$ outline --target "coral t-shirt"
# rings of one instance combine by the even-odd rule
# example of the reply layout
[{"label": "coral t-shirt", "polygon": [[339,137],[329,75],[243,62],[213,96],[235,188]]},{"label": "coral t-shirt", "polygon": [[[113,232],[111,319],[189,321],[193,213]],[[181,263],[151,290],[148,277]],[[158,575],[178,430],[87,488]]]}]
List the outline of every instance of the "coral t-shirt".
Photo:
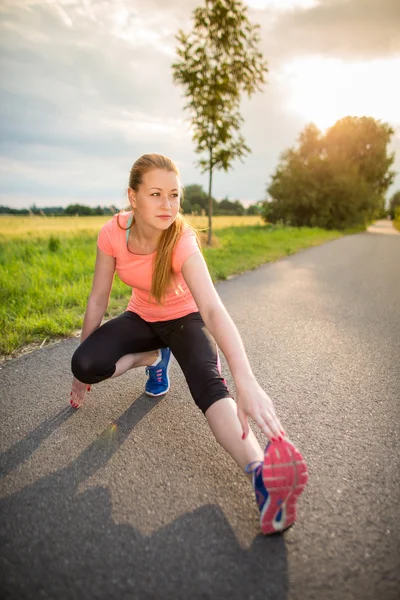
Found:
[{"label": "coral t-shirt", "polygon": [[[148,255],[140,255],[131,253],[127,246],[126,231],[119,226],[117,220],[117,214],[103,226],[98,237],[97,245],[103,252],[114,257],[116,261],[116,271],[120,279],[126,284],[132,288],[132,293],[127,309],[136,313],[145,320],[149,322],[164,321],[178,318],[199,310],[182,274],[182,265],[189,256],[200,251],[195,234],[188,226],[184,229],[181,237],[175,247],[172,258],[172,267],[173,271],[172,284],[168,290],[162,304],[158,304],[151,294],[153,263],[156,255],[156,251]],[[122,227],[127,227],[131,213],[125,212],[119,214],[119,222]]]}]

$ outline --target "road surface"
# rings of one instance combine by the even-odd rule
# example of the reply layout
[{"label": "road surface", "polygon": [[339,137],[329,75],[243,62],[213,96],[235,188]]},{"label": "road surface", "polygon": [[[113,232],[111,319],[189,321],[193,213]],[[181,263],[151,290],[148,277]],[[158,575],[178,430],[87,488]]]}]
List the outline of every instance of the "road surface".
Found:
[{"label": "road surface", "polygon": [[[1,446],[1,598],[19,599],[252,600],[394,600],[400,597],[399,525],[400,273],[400,236],[366,233],[344,237],[219,284],[217,290],[241,332],[255,374],[273,399],[287,432],[309,462],[310,482],[300,501],[297,525],[284,536],[266,538],[259,533],[257,508],[247,479],[213,439],[205,420],[192,401],[179,368],[173,365],[171,392],[158,402],[143,395],[145,376],[143,368],[95,386],[82,410],[75,411],[69,407],[70,378],[69,363],[78,341],[73,338],[3,364],[0,375],[2,393]],[[233,384],[224,366],[229,385]]]}]

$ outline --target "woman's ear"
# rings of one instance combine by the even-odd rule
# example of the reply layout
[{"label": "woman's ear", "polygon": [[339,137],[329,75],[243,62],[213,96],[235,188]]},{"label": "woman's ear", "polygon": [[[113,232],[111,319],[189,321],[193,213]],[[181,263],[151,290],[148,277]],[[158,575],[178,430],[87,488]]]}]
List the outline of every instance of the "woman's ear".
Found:
[{"label": "woman's ear", "polygon": [[128,188],[128,199],[132,209],[134,210],[136,207],[136,194],[134,190],[130,188]]}]

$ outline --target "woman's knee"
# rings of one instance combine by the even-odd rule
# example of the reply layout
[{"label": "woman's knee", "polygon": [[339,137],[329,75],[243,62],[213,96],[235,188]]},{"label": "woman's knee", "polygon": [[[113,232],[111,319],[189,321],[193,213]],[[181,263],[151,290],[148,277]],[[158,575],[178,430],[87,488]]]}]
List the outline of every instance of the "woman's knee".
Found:
[{"label": "woman's knee", "polygon": [[93,372],[93,367],[91,358],[79,352],[79,348],[74,354],[71,361],[71,369],[74,377],[83,383],[90,383],[88,379]]},{"label": "woman's knee", "polygon": [[74,353],[71,362],[71,369],[74,377],[83,383],[91,384],[100,382],[112,376],[115,371],[115,365],[112,366],[101,364],[91,355],[85,352],[82,352],[80,346]]},{"label": "woman's knee", "polygon": [[208,378],[207,375],[195,384],[190,386],[192,395],[195,402],[199,409],[205,414],[209,407],[220,400],[227,397],[231,397],[231,395],[224,379],[218,374],[208,374]]}]

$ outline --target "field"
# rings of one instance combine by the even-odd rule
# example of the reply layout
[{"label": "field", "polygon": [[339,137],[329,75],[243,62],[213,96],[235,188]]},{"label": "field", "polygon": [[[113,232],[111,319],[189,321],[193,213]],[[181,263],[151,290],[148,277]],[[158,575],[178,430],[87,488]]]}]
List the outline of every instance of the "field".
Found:
[{"label": "field", "polygon": [[[78,217],[80,216],[65,217],[20,216],[18,215],[12,216],[4,215],[0,215],[0,236],[5,236],[8,238],[13,238],[29,236],[42,237],[53,235],[73,236],[79,233],[91,234],[96,234],[104,223],[105,223],[112,217],[108,216]],[[217,216],[213,218],[213,229],[220,229],[233,226],[246,226],[262,224],[262,219],[257,216],[246,216],[242,217],[238,216],[229,217],[223,216]],[[201,216],[185,216],[192,225],[198,229],[208,228],[208,218]]]},{"label": "field", "polygon": [[[39,346],[52,340],[69,335],[81,327],[84,312],[92,281],[96,249],[96,237],[101,226],[109,217],[7,217],[0,217],[0,326],[2,334],[0,342],[0,356],[14,356],[30,343]],[[296,252],[300,249],[314,246],[339,237],[344,233],[313,228],[301,228],[279,227],[262,225],[259,217],[215,217],[213,221],[215,245],[210,248],[203,246],[203,251],[213,280],[218,281]],[[130,291],[116,276],[105,319],[121,313],[127,307]],[[192,221],[195,226],[200,228],[206,226],[206,218],[196,217]],[[201,237],[204,242],[206,235],[203,231]]]}]

